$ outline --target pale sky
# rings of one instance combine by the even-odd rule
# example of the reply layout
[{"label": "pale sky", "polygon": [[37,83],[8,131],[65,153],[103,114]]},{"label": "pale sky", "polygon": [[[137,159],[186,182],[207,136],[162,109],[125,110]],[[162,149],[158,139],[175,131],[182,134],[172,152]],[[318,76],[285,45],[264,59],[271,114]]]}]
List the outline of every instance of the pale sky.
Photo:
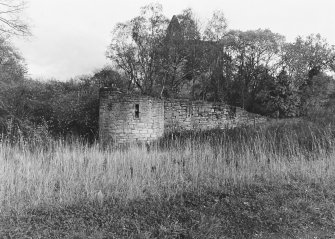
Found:
[{"label": "pale sky", "polygon": [[182,0],[162,0],[156,1],[137,0],[27,0],[28,4],[25,14],[29,20],[33,36],[27,39],[14,39],[14,44],[22,54],[26,61],[29,77],[44,79],[54,78],[58,80],[67,80],[75,76],[92,73],[110,62],[105,56],[105,52],[111,40],[111,32],[115,24],[119,22],[124,22],[139,15],[141,6],[154,2],[162,3],[164,14],[170,18],[175,14],[181,13],[183,9],[192,8],[200,20],[205,23],[211,16],[213,10],[222,10],[227,18],[229,29],[251,30],[268,28],[272,31],[286,36],[288,41],[292,41],[299,35],[305,36],[312,33],[320,33],[331,45],[335,45],[335,0],[204,0],[200,1]]}]

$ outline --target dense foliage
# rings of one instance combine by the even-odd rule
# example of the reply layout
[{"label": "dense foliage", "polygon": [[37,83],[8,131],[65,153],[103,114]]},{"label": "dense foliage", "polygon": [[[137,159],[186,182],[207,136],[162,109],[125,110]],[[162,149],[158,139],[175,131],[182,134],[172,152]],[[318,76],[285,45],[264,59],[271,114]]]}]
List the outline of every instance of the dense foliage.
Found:
[{"label": "dense foliage", "polygon": [[35,134],[42,134],[51,135],[55,137],[80,137],[92,141],[97,138],[98,128],[99,106],[99,87],[104,86],[117,85],[122,86],[121,82],[122,80],[120,75],[114,71],[108,68],[104,68],[92,76],[84,76],[65,82],[61,82],[53,80],[45,82],[22,78],[19,82],[11,85],[4,85],[2,95],[3,103],[0,107],[0,122],[2,132],[13,137],[21,136],[26,137],[35,137]]},{"label": "dense foliage", "polygon": [[319,35],[311,35],[305,38],[299,37],[292,43],[286,42],[284,36],[266,29],[244,31],[228,29],[227,22],[222,11],[215,12],[202,32],[199,23],[191,9],[187,9],[180,14],[174,16],[169,23],[163,14],[161,4],[152,4],[142,8],[141,14],[127,22],[117,24],[113,31],[112,41],[106,54],[127,77],[128,81],[127,87],[128,91],[138,90],[146,94],[169,97],[186,97],[194,99],[204,99],[212,101],[224,101],[257,113],[287,117],[298,116],[305,113],[305,109],[310,107],[311,102],[315,102],[316,93],[328,88],[332,89],[332,79],[325,74],[334,71],[335,61],[335,47],[331,46]]}]

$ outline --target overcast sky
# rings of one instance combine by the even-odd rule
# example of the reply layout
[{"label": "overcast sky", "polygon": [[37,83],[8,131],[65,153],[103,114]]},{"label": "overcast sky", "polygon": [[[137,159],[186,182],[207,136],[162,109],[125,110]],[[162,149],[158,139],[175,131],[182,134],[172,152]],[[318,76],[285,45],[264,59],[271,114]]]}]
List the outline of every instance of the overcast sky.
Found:
[{"label": "overcast sky", "polygon": [[[89,74],[109,63],[104,55],[111,38],[111,31],[116,23],[126,21],[138,15],[141,7],[154,1],[139,0],[27,0],[28,4],[25,14],[29,20],[33,36],[28,39],[15,39],[14,43],[26,60],[29,73],[32,78],[47,79],[54,78],[58,80],[66,80],[79,75]],[[267,28],[274,32],[282,34],[286,37],[288,41],[292,41],[299,35],[305,36],[312,33],[319,33],[328,40],[331,45],[335,45],[335,0],[201,0],[161,0],[156,2],[162,3],[164,14],[169,18],[187,8],[192,8],[201,21],[206,22],[210,17],[213,11],[219,9],[223,11],[228,21],[229,29],[251,30]]]}]

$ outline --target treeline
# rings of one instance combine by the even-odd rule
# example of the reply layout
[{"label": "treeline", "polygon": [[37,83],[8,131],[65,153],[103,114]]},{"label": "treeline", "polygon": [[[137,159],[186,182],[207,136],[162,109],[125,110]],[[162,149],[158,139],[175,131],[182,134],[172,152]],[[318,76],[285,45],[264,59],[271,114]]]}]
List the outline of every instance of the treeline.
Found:
[{"label": "treeline", "polygon": [[[285,37],[277,33],[262,29],[246,31],[228,29],[226,18],[222,12],[216,11],[206,24],[200,24],[191,9],[187,9],[170,20],[163,14],[161,4],[151,4],[142,8],[140,15],[126,22],[117,24],[113,31],[112,41],[108,49],[107,55],[128,78],[127,91],[138,90],[145,94],[169,97],[188,97],[194,99],[203,99],[213,101],[221,101],[244,108],[250,111],[267,115],[275,115],[281,117],[294,117],[306,113],[306,109],[310,109],[311,103],[326,101],[317,97],[328,95],[331,91],[333,79],[326,74],[335,70],[335,47],[331,46],[319,35],[311,35],[305,38],[299,37],[292,43],[285,41]],[[200,25],[206,26],[202,31]]]},{"label": "treeline", "polygon": [[140,15],[124,23],[119,23],[114,27],[111,42],[105,55],[111,60],[113,67],[106,67],[90,75],[77,77],[66,82],[55,81],[40,81],[27,78],[27,70],[20,54],[4,39],[0,39],[0,134],[9,135],[51,135],[55,137],[79,136],[93,141],[98,135],[99,87],[114,87],[129,93],[136,92],[159,97],[184,98],[226,102],[232,105],[239,106],[249,111],[273,117],[295,117],[309,114],[332,102],[334,88],[334,80],[332,76],[335,70],[335,48],[319,35],[311,35],[304,38],[298,36],[294,42],[287,42],[284,36],[266,29],[243,31],[229,29],[223,13],[219,11],[213,13],[212,18],[205,24],[201,24],[190,8],[169,20],[163,13],[161,4],[151,4],[142,8]]},{"label": "treeline", "polygon": [[1,133],[12,140],[20,140],[16,137],[31,138],[37,138],[42,141],[50,137],[61,138],[81,138],[91,142],[97,139],[98,133],[99,105],[99,88],[102,86],[108,86],[110,82],[122,82],[120,74],[107,67],[98,71],[94,75],[88,76],[83,76],[64,82],[54,80],[46,81],[41,81],[29,79],[25,79],[23,76],[15,82],[6,83],[2,81],[0,91],[0,140],[1,138]]}]

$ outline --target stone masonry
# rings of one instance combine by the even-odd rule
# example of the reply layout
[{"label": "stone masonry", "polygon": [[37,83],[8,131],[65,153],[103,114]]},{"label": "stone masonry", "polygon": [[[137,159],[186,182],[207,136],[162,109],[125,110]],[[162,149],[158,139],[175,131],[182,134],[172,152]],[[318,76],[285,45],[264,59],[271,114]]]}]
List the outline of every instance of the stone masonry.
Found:
[{"label": "stone masonry", "polygon": [[147,96],[137,95],[129,95],[108,89],[101,89],[100,91],[99,128],[100,142],[104,143],[122,143],[136,141],[151,141],[157,139],[163,135],[164,131],[164,102],[161,100]]},{"label": "stone masonry", "polygon": [[238,107],[233,107],[223,103],[216,102],[196,101],[192,101],[188,99],[167,99],[163,100],[149,96],[125,94],[108,88],[102,88],[100,91],[100,103],[99,128],[100,142],[104,144],[116,144],[128,142],[145,141],[153,141],[158,139],[166,132],[189,130],[206,130],[216,128],[224,129],[244,125],[252,125],[265,122],[266,118],[259,115],[250,113]]},{"label": "stone masonry", "polygon": [[164,103],[164,116],[165,124],[164,126],[165,132],[188,130],[207,130],[215,128],[225,129],[226,128],[231,128],[242,125],[252,125],[265,122],[266,118],[256,114],[250,113],[238,107],[234,107],[220,102],[193,101],[186,99],[176,99],[172,100],[166,100]]}]

